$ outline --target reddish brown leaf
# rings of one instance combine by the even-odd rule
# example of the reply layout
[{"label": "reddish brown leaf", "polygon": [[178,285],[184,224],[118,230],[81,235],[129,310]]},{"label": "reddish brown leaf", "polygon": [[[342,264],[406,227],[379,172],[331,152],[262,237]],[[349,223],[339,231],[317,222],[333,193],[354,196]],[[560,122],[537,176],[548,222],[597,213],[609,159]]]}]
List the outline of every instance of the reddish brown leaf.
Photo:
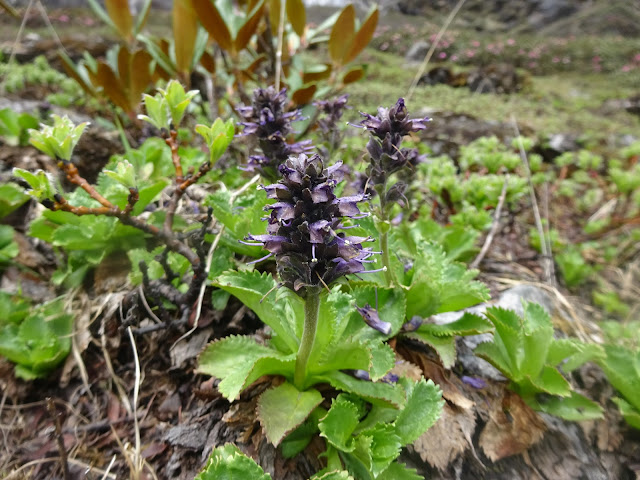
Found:
[{"label": "reddish brown leaf", "polygon": [[304,105],[308,104],[311,100],[317,89],[317,85],[315,84],[308,85],[310,86],[303,87],[295,91],[292,95],[292,100],[297,106]]},{"label": "reddish brown leaf", "polygon": [[362,67],[355,67],[347,72],[343,77],[342,81],[344,85],[356,82],[363,78],[365,74],[365,69]]},{"label": "reddish brown leaf", "polygon": [[108,14],[116,26],[119,34],[128,41],[132,38],[133,20],[129,7],[129,3],[128,0],[105,0],[105,6]]},{"label": "reddish brown leaf", "polygon": [[276,36],[278,32],[278,28],[279,24],[281,3],[280,0],[270,0],[268,6],[268,11],[269,19],[271,30],[271,35]]},{"label": "reddish brown leaf", "polygon": [[222,49],[228,52],[232,51],[233,43],[230,31],[221,15],[212,0],[192,0],[193,7],[202,26],[206,29],[213,40],[217,42]]},{"label": "reddish brown leaf", "polygon": [[348,4],[342,11],[336,21],[331,31],[328,46],[330,56],[334,64],[340,65],[344,64],[343,60],[351,45],[354,36],[355,22],[355,10],[352,4]]},{"label": "reddish brown leaf", "polygon": [[260,1],[254,8],[251,15],[242,26],[239,30],[234,41],[235,52],[236,54],[245,48],[254,34],[255,34],[261,18],[264,2]]},{"label": "reddish brown leaf", "polygon": [[286,11],[288,19],[297,35],[301,37],[303,36],[306,24],[306,12],[304,4],[302,0],[286,0]]},{"label": "reddish brown leaf", "polygon": [[344,58],[343,63],[346,64],[354,60],[361,51],[368,45],[372,38],[378,23],[379,13],[377,6],[365,20],[359,30],[354,36],[351,45]]},{"label": "reddish brown leaf", "polygon": [[487,456],[494,462],[507,457],[525,452],[533,445],[541,440],[546,429],[545,423],[522,399],[519,395],[506,389],[502,400],[494,402],[489,413],[490,417],[479,438],[479,444]]},{"label": "reddish brown leaf", "polygon": [[211,54],[211,53],[205,51],[201,57],[200,62],[200,63],[209,73],[214,74],[216,70],[215,60]]},{"label": "reddish brown leaf", "polygon": [[117,65],[118,69],[117,73],[123,88],[127,89],[129,85],[130,81],[131,56],[129,51],[126,46],[121,46],[118,52]]},{"label": "reddish brown leaf", "polygon": [[198,29],[198,18],[192,4],[192,0],[173,1],[173,11],[172,15],[176,65],[178,72],[186,75],[190,72]]},{"label": "reddish brown leaf", "polygon": [[142,100],[142,95],[147,89],[152,81],[152,76],[150,70],[152,59],[151,55],[145,50],[137,50],[132,57],[131,62],[131,70],[136,73],[131,77],[130,84],[130,99],[132,105],[136,105]]},{"label": "reddish brown leaf", "polygon": [[90,73],[93,83],[101,87],[102,87],[104,95],[116,105],[128,113],[131,109],[122,84],[109,65],[101,61],[98,64],[98,68],[96,74]]}]

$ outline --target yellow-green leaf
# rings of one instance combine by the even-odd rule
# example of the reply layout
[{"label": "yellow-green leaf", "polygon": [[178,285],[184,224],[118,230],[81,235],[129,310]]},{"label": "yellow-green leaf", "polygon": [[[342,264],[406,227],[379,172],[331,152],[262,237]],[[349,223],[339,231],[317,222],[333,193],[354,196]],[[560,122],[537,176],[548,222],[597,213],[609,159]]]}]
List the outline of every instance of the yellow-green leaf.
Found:
[{"label": "yellow-green leaf", "polygon": [[293,29],[298,36],[302,36],[304,33],[306,22],[306,12],[304,4],[302,0],[287,0],[286,5],[286,11],[288,19],[291,24]]},{"label": "yellow-green leaf", "polygon": [[331,31],[328,46],[330,56],[334,64],[343,65],[343,60],[352,42],[355,28],[355,9],[351,3],[342,10]]},{"label": "yellow-green leaf", "polygon": [[228,52],[232,51],[233,43],[230,31],[223,18],[214,3],[210,0],[192,0],[193,7],[202,26],[207,30],[213,40],[224,50]]},{"label": "yellow-green leaf", "polygon": [[191,0],[173,1],[173,12],[172,17],[176,65],[179,72],[186,75],[190,71],[198,29],[198,18],[192,4]]},{"label": "yellow-green leaf", "polygon": [[105,0],[105,6],[109,16],[112,20],[123,39],[130,40],[132,36],[133,23],[133,19],[129,8],[129,4],[128,0]]},{"label": "yellow-green leaf", "polygon": [[354,60],[357,56],[368,44],[372,38],[378,23],[379,11],[377,6],[369,15],[362,25],[358,32],[354,35],[353,40],[344,58],[343,63],[346,64]]}]

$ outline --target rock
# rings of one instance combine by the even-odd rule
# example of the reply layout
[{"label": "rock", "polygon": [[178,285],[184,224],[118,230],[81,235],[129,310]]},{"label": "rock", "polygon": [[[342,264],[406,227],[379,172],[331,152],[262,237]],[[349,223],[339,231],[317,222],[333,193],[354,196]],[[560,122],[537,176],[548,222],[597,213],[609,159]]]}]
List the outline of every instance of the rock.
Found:
[{"label": "rock", "polygon": [[488,93],[509,94],[518,92],[523,88],[524,80],[513,65],[504,63],[494,63],[487,66],[479,68],[469,73],[467,81],[470,90],[476,93]]},{"label": "rock", "polygon": [[405,60],[408,62],[422,62],[431,47],[430,43],[424,40],[418,40],[410,47],[405,56]]}]

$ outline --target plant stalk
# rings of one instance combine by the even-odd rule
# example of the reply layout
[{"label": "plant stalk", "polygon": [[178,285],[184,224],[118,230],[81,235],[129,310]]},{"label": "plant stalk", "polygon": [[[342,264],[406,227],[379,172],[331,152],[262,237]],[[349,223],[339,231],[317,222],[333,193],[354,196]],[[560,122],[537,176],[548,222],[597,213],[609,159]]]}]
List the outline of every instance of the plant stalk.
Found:
[{"label": "plant stalk", "polygon": [[[383,231],[379,229],[380,239],[380,244],[382,252],[382,263],[385,268],[384,274],[387,286],[392,286],[393,282],[388,244],[388,231]],[[385,179],[384,183],[375,187],[380,201],[380,206],[379,219],[381,222],[381,226],[388,221],[386,197],[387,187],[387,180]]]},{"label": "plant stalk", "polygon": [[309,288],[306,296],[304,309],[305,315],[302,338],[296,358],[294,377],[294,384],[298,390],[302,391],[305,387],[305,381],[309,357],[312,350],[316,335],[319,314],[320,296],[320,291],[315,289]]}]

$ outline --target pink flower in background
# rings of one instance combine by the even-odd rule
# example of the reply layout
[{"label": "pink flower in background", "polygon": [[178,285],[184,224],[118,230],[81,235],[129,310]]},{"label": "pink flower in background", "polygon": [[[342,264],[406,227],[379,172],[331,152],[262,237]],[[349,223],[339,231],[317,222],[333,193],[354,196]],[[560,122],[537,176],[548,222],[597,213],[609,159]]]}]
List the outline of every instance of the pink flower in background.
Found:
[{"label": "pink flower in background", "polygon": [[86,17],[82,19],[82,23],[86,26],[92,26],[96,23],[95,22],[92,18],[88,17]]},{"label": "pink flower in background", "polygon": [[621,68],[622,73],[623,72],[628,72],[632,70],[634,66],[627,64],[623,66]]},{"label": "pink flower in background", "polygon": [[58,21],[65,23],[67,23],[69,20],[70,19],[68,15],[64,14],[63,14],[58,17]]},{"label": "pink flower in background", "polygon": [[447,57],[447,53],[445,52],[441,52],[438,54],[438,58],[442,59],[446,59]]},{"label": "pink flower in background", "polygon": [[467,50],[465,53],[465,54],[468,58],[472,58],[474,57],[476,52],[473,50]]},{"label": "pink flower in background", "polygon": [[639,62],[640,64],[640,53],[639,53],[634,56],[634,60],[635,62]]},{"label": "pink flower in background", "polygon": [[559,63],[560,61],[561,60],[557,57],[553,57],[552,62],[555,63]]},{"label": "pink flower in background", "polygon": [[536,68],[538,64],[536,63],[538,62],[529,62],[528,67],[534,69],[532,68]]},{"label": "pink flower in background", "polygon": [[471,44],[473,47],[477,47],[476,48],[480,46],[480,42],[478,41],[472,41]]},{"label": "pink flower in background", "polygon": [[454,62],[458,60],[458,56],[454,54],[454,55],[451,56],[450,60]]},{"label": "pink flower in background", "polygon": [[516,41],[512,38],[509,38],[506,43],[507,43],[507,45],[511,46],[515,45]]}]

